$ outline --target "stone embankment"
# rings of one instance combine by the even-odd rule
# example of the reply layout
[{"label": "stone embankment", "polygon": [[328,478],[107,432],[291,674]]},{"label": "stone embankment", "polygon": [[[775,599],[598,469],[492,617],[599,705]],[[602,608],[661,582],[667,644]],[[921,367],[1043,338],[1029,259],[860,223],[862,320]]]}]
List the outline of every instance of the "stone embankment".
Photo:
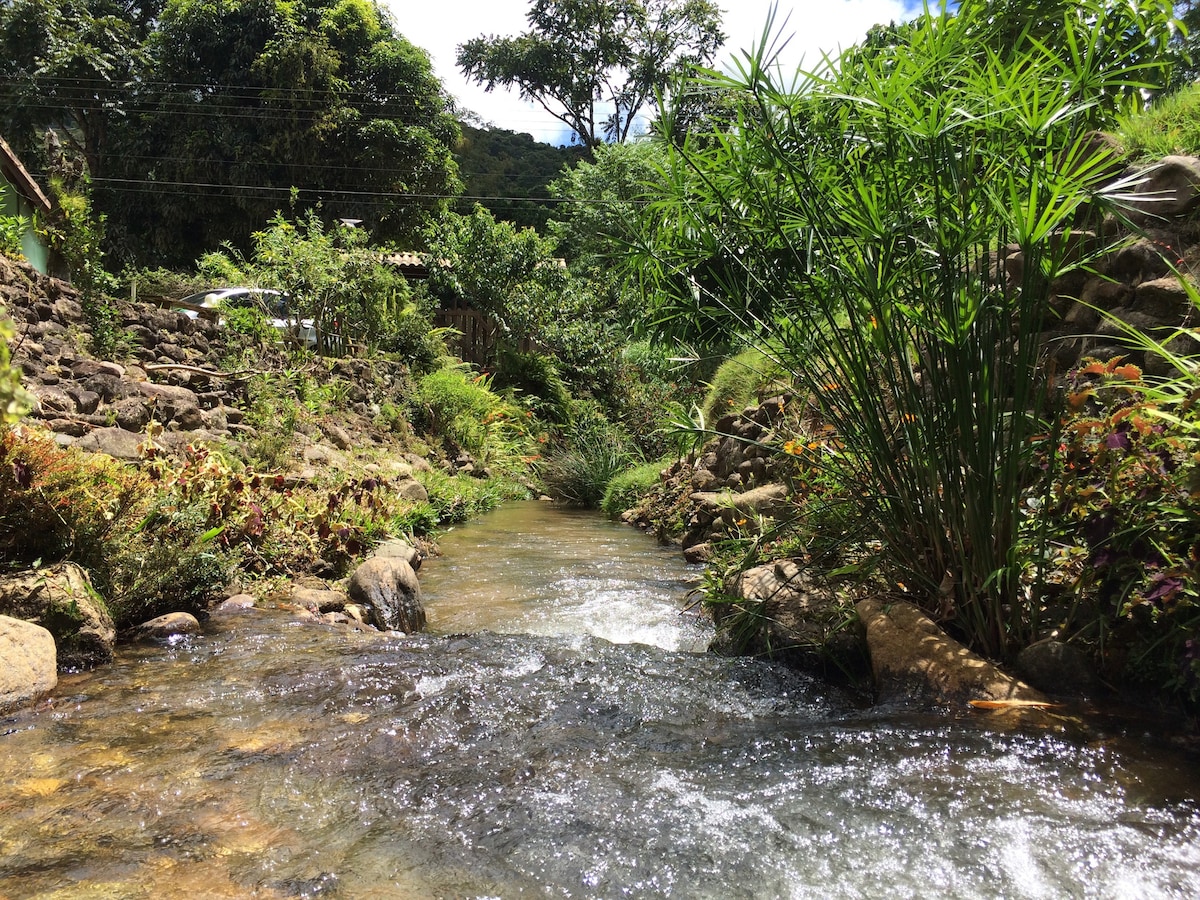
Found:
[{"label": "stone embankment", "polygon": [[[160,449],[174,453],[190,443],[254,441],[263,426],[249,423],[247,412],[259,398],[252,395],[253,370],[232,362],[221,324],[148,304],[119,303],[116,308],[121,361],[96,359],[88,352],[93,334],[76,291],[62,281],[41,275],[26,265],[0,257],[0,298],[16,328],[11,361],[21,372],[24,386],[36,401],[30,418],[56,434],[58,442],[134,462],[143,456],[147,425],[156,423],[154,441]],[[358,432],[347,425],[326,424],[318,433],[296,435],[297,445],[312,466],[344,463],[340,455],[362,443],[381,439],[368,426],[382,404],[398,392],[411,390],[404,366],[384,360],[341,359],[330,361],[318,377],[341,385],[340,415],[363,426]],[[256,365],[282,372],[286,361],[272,345],[255,347]]]},{"label": "stone embankment", "polygon": [[[219,444],[236,452],[278,425],[269,414],[249,422],[247,411],[255,406],[253,371],[232,369],[226,337],[219,323],[146,304],[118,303],[120,360],[96,359],[87,351],[93,335],[77,293],[68,285],[0,256],[0,299],[16,329],[11,358],[35,404],[28,420],[51,431],[57,443],[138,464],[150,453],[180,453],[189,445]],[[84,569],[70,562],[0,576],[0,711],[38,700],[54,688],[57,671],[87,668],[110,661],[117,637],[113,622]],[[291,435],[287,479],[293,485],[316,479],[322,469],[344,469],[358,449],[373,446],[395,450],[380,463],[400,496],[417,502],[429,498],[413,471],[431,466],[425,459],[404,452],[373,424],[382,405],[413,389],[404,366],[384,360],[315,360],[315,380],[338,383],[340,406],[336,423],[329,420]],[[408,633],[424,628],[425,617],[417,575],[422,552],[404,542],[385,544],[348,579],[346,593],[316,579],[286,584],[261,597],[234,592],[210,612],[227,616],[262,605],[288,607],[304,621],[344,627]],[[131,629],[129,639],[168,640],[200,630],[202,625],[192,614],[178,610]],[[278,349],[262,344],[252,356],[254,366],[281,372],[284,360]],[[447,462],[457,471],[473,461]]]}]

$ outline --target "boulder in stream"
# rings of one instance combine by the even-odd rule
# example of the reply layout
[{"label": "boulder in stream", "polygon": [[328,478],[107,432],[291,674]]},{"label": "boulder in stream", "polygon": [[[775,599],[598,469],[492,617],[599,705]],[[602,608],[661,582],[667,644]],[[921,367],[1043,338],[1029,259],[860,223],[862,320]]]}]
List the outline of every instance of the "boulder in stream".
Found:
[{"label": "boulder in stream", "polygon": [[22,620],[0,615],[0,714],[35,702],[51,692],[57,686],[57,669],[55,641],[50,632],[38,625]]},{"label": "boulder in stream", "polygon": [[876,599],[863,599],[855,605],[863,624],[879,702],[891,704],[915,703],[942,706],[966,705],[971,701],[1000,701],[1019,704],[1044,702],[1046,698],[1031,687],[1007,674],[954,640],[912,604],[902,601],[883,602]]},{"label": "boulder in stream", "polygon": [[348,593],[351,600],[365,609],[369,623],[379,629],[413,633],[425,628],[426,619],[419,582],[412,566],[404,558],[375,556],[365,561],[352,574],[348,583]]},{"label": "boulder in stream", "polygon": [[133,632],[134,639],[151,641],[164,640],[177,636],[199,632],[201,626],[198,620],[189,613],[181,612],[176,612],[163,615],[147,621],[139,625]]},{"label": "boulder in stream", "polygon": [[383,558],[396,558],[406,560],[415,572],[419,570],[423,559],[421,552],[406,540],[399,538],[385,541],[375,549],[373,556]]}]

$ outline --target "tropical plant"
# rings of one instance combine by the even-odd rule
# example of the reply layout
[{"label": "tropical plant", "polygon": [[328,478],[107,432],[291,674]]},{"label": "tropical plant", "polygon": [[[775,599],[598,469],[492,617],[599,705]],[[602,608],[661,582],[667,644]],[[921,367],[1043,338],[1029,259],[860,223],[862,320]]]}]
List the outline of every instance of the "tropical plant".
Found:
[{"label": "tropical plant", "polygon": [[[0,212],[0,254],[19,259],[24,257],[20,239],[29,230],[30,220],[24,216]],[[0,211],[6,210],[6,186],[0,182]]]},{"label": "tropical plant", "polygon": [[1027,498],[1044,519],[1044,552],[1049,562],[1044,576],[1058,596],[1050,623],[1059,635],[1076,638],[1098,649],[1110,676],[1146,683],[1200,702],[1200,548],[1200,468],[1200,414],[1193,391],[1190,397],[1166,392],[1137,367],[1117,358],[1106,361],[1086,360],[1069,374],[1066,415],[1045,444],[1041,462],[1054,474],[1047,496]]},{"label": "tropical plant", "polygon": [[724,40],[717,4],[705,0],[532,0],[527,18],[530,30],[514,38],[478,37],[458,46],[457,64],[468,78],[490,90],[497,86],[517,87],[524,99],[533,100],[566,125],[588,150],[596,148],[605,140],[621,142],[634,134],[639,112],[681,72],[710,63]]},{"label": "tropical plant", "polygon": [[[663,176],[669,188],[652,208],[647,242],[629,262],[657,298],[661,327],[704,337],[731,333],[775,356],[810,396],[821,420],[835,435],[823,460],[856,507],[859,528],[877,542],[876,571],[990,656],[1005,658],[1040,634],[1039,600],[1022,581],[1022,501],[1037,473],[1030,439],[1040,433],[1047,396],[1037,341],[1053,279],[1086,261],[1090,247],[1076,226],[1086,203],[1104,201],[1097,191],[1110,160],[1084,137],[1108,112],[1096,103],[1143,85],[1161,71],[1145,61],[1158,35],[1131,11],[1086,2],[1067,4],[1054,45],[1037,39],[1029,23],[1003,55],[990,49],[1012,21],[996,21],[985,4],[963,4],[957,13],[925,11],[893,45],[851,56],[853,65],[812,73],[796,88],[779,84],[767,41],[743,59],[736,75],[711,73],[705,83],[740,96],[739,127],[672,145]],[[1121,44],[1095,41],[1117,23],[1124,29]]]},{"label": "tropical plant", "polygon": [[571,394],[563,380],[553,359],[546,355],[534,352],[521,352],[501,347],[492,381],[493,387],[502,392],[511,393],[515,402],[532,411],[541,422],[554,425],[564,425],[570,420]]}]

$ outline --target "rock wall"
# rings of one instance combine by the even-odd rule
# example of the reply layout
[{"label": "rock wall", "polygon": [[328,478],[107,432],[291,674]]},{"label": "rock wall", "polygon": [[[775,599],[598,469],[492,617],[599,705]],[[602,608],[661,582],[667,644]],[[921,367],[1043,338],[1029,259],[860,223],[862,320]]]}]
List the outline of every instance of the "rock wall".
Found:
[{"label": "rock wall", "polygon": [[[1172,352],[1184,355],[1200,353],[1200,341],[1192,334],[1178,331],[1194,324],[1197,309],[1176,271],[1192,284],[1200,263],[1200,158],[1172,156],[1148,167],[1115,173],[1106,189],[1124,194],[1125,222],[1109,214],[1092,229],[1083,227],[1072,236],[1067,250],[1082,267],[1053,283],[1042,334],[1047,360],[1062,373],[1086,357],[1108,359],[1121,355],[1153,375],[1169,374],[1170,364],[1125,344],[1123,323],[1164,340]],[[1010,282],[1019,282],[1024,260],[1012,247],[1003,261]]]},{"label": "rock wall", "polygon": [[[228,352],[224,331],[216,322],[145,304],[119,302],[116,309],[122,336],[122,356],[116,360],[94,358],[88,350],[92,334],[76,291],[60,280],[41,275],[27,265],[0,257],[0,298],[16,328],[11,361],[21,372],[24,385],[37,402],[30,416],[56,434],[58,442],[128,460],[138,460],[149,422],[163,426],[156,440],[161,449],[175,451],[190,443],[252,440],[258,433],[245,419],[252,401],[248,371],[227,371],[222,368]],[[370,423],[382,403],[412,391],[405,365],[385,360],[340,359],[314,362],[312,378],[344,381],[342,424],[299,439],[299,443],[323,444],[332,453],[383,437]],[[280,348],[264,344],[259,348],[262,368],[283,371],[287,362]],[[313,451],[314,462],[328,462],[329,452]]]}]

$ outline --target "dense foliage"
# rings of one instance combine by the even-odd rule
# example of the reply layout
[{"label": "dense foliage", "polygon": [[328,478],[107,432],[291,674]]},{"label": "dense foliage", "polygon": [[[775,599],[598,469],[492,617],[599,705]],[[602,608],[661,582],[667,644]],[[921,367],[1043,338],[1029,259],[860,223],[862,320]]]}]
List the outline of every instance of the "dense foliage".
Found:
[{"label": "dense foliage", "polygon": [[319,340],[318,350],[325,355],[344,355],[355,349],[386,349],[421,368],[431,367],[441,353],[426,310],[414,299],[409,284],[397,270],[385,262],[379,252],[369,247],[365,232],[338,224],[327,227],[316,211],[310,211],[294,223],[278,213],[265,229],[252,234],[253,254],[248,258],[235,251],[208,253],[200,260],[199,271],[218,284],[251,285],[278,290],[288,296],[292,318],[315,321]]},{"label": "dense foliage", "polygon": [[288,202],[293,189],[303,209],[321,205],[326,219],[359,218],[377,237],[409,237],[430,211],[442,208],[458,187],[452,149],[459,132],[426,54],[399,36],[381,9],[369,0],[236,0],[232,2],[176,0],[132,7],[103,0],[19,0],[0,9],[0,45],[9,50],[0,66],[0,95],[5,97],[0,127],[21,153],[54,164],[41,145],[41,132],[50,128],[63,144],[79,151],[95,189],[98,212],[108,216],[110,245],[120,260],[185,266],[226,240],[245,250],[252,232]]},{"label": "dense foliage", "polygon": [[[644,248],[630,261],[648,294],[659,299],[655,318],[662,330],[708,342],[731,331],[776,358],[812,398],[820,424],[835,433],[821,460],[857,513],[851,539],[878,550],[863,560],[990,656],[1006,658],[1045,631],[1040,598],[1027,591],[1021,555],[1024,492],[1038,476],[1030,439],[1042,431],[1047,410],[1037,341],[1051,281],[1080,262],[1063,252],[1084,203],[1105,201],[1096,192],[1108,160],[1083,139],[1111,108],[1096,99],[1122,96],[1166,73],[1152,62],[1160,35],[1156,10],[1066,3],[1053,46],[1038,39],[1041,18],[1000,19],[984,4],[963,4],[957,15],[926,13],[893,40],[852,56],[840,69],[811,74],[797,89],[780,84],[764,51],[747,57],[738,75],[710,74],[709,82],[742,98],[737,128],[670,144],[661,199],[653,208]],[[1001,261],[1017,247],[1024,258],[1019,281],[1008,283]]]}]

